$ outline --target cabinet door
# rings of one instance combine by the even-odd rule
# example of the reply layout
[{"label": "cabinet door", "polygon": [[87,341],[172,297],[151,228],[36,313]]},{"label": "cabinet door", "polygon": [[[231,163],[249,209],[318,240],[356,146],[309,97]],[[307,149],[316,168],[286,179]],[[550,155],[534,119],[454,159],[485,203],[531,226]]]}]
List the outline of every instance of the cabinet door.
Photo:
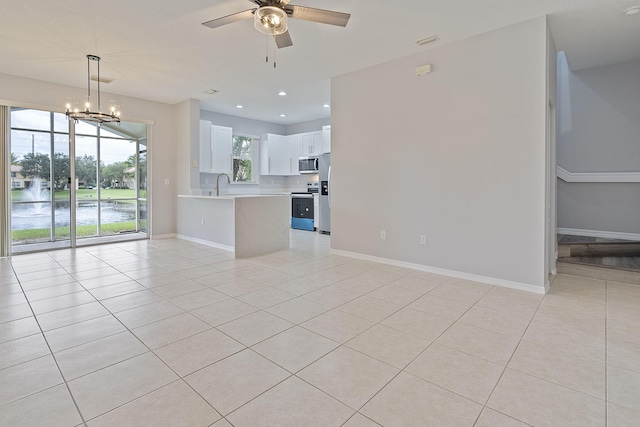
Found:
[{"label": "cabinet door", "polygon": [[267,134],[262,137],[260,144],[260,171],[261,175],[282,175],[283,163],[281,151],[282,152],[279,135],[271,134]]},{"label": "cabinet door", "polygon": [[322,130],[323,134],[323,146],[322,153],[330,153],[331,151],[331,127],[332,126],[328,125],[327,126],[323,126]]},{"label": "cabinet door", "polygon": [[291,173],[293,175],[299,175],[299,157],[302,156],[301,151],[301,139],[299,135],[293,135],[288,137],[289,141],[289,147],[291,159],[292,166]]},{"label": "cabinet door", "polygon": [[199,155],[199,172],[211,173],[212,165],[212,123],[204,120],[200,120]]},{"label": "cabinet door", "polygon": [[260,175],[269,175],[269,168],[270,164],[269,160],[268,139],[268,135],[262,135],[261,139],[259,143],[260,149],[260,154],[259,158],[260,166]]},{"label": "cabinet door", "polygon": [[301,134],[301,156],[309,156],[313,155],[313,137],[312,133],[303,133],[305,134]]},{"label": "cabinet door", "polygon": [[212,173],[223,173],[232,174],[232,129],[233,128],[213,125],[212,128]]},{"label": "cabinet door", "polygon": [[323,132],[321,131],[314,131],[316,132],[312,132],[312,141],[313,145],[312,150],[312,155],[318,155],[322,154],[323,148]]}]

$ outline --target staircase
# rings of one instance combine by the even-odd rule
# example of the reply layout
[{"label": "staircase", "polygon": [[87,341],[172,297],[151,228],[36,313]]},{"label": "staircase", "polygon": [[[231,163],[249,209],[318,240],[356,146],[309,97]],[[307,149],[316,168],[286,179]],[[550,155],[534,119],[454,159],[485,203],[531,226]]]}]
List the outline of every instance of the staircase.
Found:
[{"label": "staircase", "polygon": [[640,242],[587,242],[583,243],[558,243],[557,273],[565,274],[610,281],[615,281],[640,285]]}]

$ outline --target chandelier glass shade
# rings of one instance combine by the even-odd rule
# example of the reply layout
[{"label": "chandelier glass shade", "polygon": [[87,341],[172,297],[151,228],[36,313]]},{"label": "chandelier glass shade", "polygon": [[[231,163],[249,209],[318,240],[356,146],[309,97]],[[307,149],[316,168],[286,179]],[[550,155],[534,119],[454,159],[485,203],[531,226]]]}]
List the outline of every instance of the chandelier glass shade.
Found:
[{"label": "chandelier glass shade", "polygon": [[288,31],[288,17],[286,11],[279,7],[271,6],[263,6],[256,9],[254,16],[254,25],[257,30],[268,35],[279,35]]},{"label": "chandelier glass shade", "polygon": [[[105,113],[100,111],[101,105],[100,80],[100,57],[93,55],[87,55],[87,97],[84,109],[77,108],[72,108],[71,102],[66,104],[66,115],[68,119],[76,121],[80,120],[98,123],[120,123],[120,114],[115,105],[111,106],[110,113]],[[97,106],[96,111],[91,111],[91,61],[97,62]]]}]

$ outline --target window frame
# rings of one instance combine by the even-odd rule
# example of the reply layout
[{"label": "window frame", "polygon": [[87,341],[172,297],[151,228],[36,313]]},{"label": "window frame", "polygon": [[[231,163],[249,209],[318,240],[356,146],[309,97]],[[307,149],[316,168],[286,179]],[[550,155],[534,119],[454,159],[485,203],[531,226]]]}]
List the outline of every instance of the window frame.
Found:
[{"label": "window frame", "polygon": [[[233,173],[233,164],[235,159],[250,160],[252,173],[251,174],[251,181],[235,181],[235,174],[232,173],[231,185],[260,185],[259,160],[259,146],[260,136],[242,133],[238,133],[232,132],[232,153],[231,160],[232,162],[231,167]],[[249,156],[235,156],[233,148],[236,138],[241,138],[250,139],[250,152]]]}]

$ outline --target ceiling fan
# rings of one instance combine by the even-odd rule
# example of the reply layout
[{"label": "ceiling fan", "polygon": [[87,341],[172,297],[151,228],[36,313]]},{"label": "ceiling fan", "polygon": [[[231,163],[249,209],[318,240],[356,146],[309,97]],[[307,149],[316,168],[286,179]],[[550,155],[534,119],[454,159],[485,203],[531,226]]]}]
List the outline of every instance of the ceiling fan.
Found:
[{"label": "ceiling fan", "polygon": [[300,6],[290,5],[288,0],[249,0],[258,5],[257,8],[250,9],[223,17],[205,22],[202,25],[212,28],[216,28],[228,24],[253,17],[255,28],[265,34],[274,36],[277,47],[281,48],[292,46],[293,42],[289,33],[287,21],[289,17],[292,18],[345,27],[351,14]]}]

